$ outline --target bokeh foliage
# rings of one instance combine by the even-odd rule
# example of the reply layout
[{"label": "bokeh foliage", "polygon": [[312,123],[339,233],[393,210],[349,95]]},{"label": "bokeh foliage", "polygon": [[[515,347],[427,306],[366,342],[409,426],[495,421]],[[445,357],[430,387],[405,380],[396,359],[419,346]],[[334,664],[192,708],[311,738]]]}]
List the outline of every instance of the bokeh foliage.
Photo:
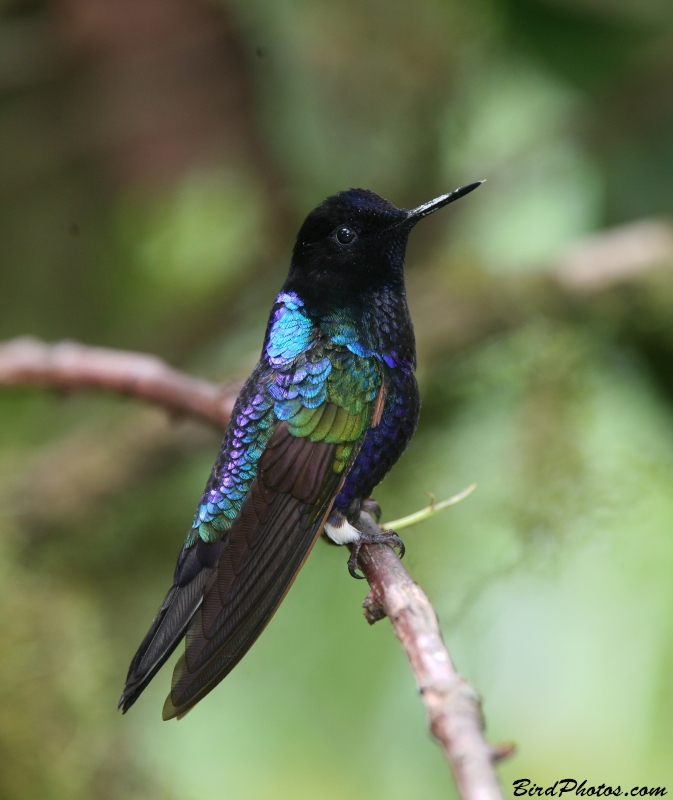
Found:
[{"label": "bokeh foliage", "polygon": [[[417,328],[424,411],[410,451],[376,494],[388,519],[478,482],[478,491],[459,506],[406,533],[408,567],[434,601],[457,665],[483,694],[491,739],[517,741],[520,754],[500,769],[505,785],[522,776],[546,785],[567,776],[615,785],[673,785],[673,378],[673,261],[588,294],[568,289],[557,278],[564,253],[588,233],[673,212],[673,7],[665,0],[224,0],[3,0],[0,4],[0,338],[29,334],[155,352],[184,368],[215,379],[244,376],[257,358],[268,307],[284,277],[294,233],[306,212],[329,193],[363,185],[407,206],[472,180],[488,178],[485,187],[415,230],[408,258],[409,297]],[[168,584],[178,549],[219,444],[218,434],[125,399],[15,391],[0,392],[0,796],[9,800],[339,798],[431,799],[451,792],[446,766],[428,735],[406,662],[385,621],[369,630],[360,615],[363,588],[347,576],[344,550],[319,543],[271,626],[231,677],[179,724],[159,721],[170,672],[165,668],[128,717],[114,711],[128,663]]]}]

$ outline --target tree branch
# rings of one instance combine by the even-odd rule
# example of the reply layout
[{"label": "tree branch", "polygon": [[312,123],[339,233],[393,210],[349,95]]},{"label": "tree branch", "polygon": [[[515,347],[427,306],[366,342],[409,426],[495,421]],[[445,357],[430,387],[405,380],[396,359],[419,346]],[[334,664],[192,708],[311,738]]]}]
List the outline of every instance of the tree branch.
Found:
[{"label": "tree branch", "polygon": [[227,426],[241,384],[220,387],[210,382],[194,378],[171,367],[157,357],[133,352],[86,346],[71,341],[49,345],[31,337],[21,337],[0,345],[0,386],[27,386],[64,391],[88,389],[99,389],[140,398],[160,406],[173,413],[185,415],[221,427]]},{"label": "tree branch", "polygon": [[[359,564],[371,588],[363,604],[367,621],[372,624],[388,616],[396,634],[406,653],[427,712],[430,730],[442,748],[454,775],[460,797],[464,800],[498,800],[503,797],[493,763],[513,753],[514,745],[504,745],[494,748],[485,739],[480,697],[474,688],[457,672],[443,640],[435,611],[422,589],[413,580],[391,547],[385,544],[364,545],[360,550]],[[380,529],[368,512],[361,512],[360,529],[374,533]]]},{"label": "tree branch", "polygon": [[[503,796],[494,768],[495,761],[512,753],[513,746],[490,747],[484,736],[484,723],[479,695],[457,672],[443,641],[435,612],[424,592],[412,579],[392,549],[387,544],[363,545],[358,562],[371,588],[364,602],[365,616],[371,624],[388,615],[408,658],[428,715],[430,730],[441,746],[452,769],[460,796],[465,800],[502,800]],[[0,345],[0,385],[37,387],[71,391],[89,388],[101,389],[141,398],[175,413],[184,414],[224,428],[228,423],[239,388],[222,388],[174,369],[158,358],[142,354],[92,347],[66,342],[50,345],[31,338],[20,338]],[[363,528],[378,531],[378,526],[368,513],[363,512],[359,520]]]}]

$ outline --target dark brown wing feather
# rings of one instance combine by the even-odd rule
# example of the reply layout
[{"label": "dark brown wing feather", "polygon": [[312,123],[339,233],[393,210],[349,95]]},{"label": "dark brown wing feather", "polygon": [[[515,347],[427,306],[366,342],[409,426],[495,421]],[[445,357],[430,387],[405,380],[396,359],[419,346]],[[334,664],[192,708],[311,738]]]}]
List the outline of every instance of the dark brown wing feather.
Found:
[{"label": "dark brown wing feather", "polygon": [[336,445],[291,436],[285,423],[280,423],[260,460],[259,471],[239,515],[229,532],[217,565],[217,570],[187,631],[185,652],[176,665],[170,694],[164,706],[163,719],[182,716],[230,672],[252,645],[275,612],[313,546],[344,477],[333,471]]}]

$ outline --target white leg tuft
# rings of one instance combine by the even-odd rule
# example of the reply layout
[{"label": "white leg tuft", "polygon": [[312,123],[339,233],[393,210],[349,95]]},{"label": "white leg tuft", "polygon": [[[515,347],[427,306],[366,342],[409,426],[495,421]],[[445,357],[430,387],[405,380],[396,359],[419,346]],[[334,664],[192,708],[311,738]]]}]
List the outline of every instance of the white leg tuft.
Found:
[{"label": "white leg tuft", "polygon": [[324,531],[335,544],[342,545],[354,542],[360,539],[360,533],[349,523],[345,520],[338,525],[327,522],[324,527]]}]

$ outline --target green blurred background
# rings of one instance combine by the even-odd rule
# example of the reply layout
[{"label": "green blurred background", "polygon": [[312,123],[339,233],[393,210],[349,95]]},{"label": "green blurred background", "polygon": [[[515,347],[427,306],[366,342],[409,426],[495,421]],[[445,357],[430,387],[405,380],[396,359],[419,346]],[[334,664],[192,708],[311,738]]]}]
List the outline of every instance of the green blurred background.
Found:
[{"label": "green blurred background", "polygon": [[[490,739],[517,741],[520,751],[500,769],[505,787],[521,776],[546,785],[567,776],[617,786],[673,784],[673,234],[665,217],[673,215],[673,5],[667,0],[55,0],[1,0],[0,5],[0,339],[28,334],[157,353],[179,367],[215,380],[244,377],[258,356],[266,315],[285,274],[294,235],[304,215],[327,195],[350,186],[369,187],[401,206],[415,205],[466,182],[489,179],[478,192],[417,228],[408,251],[408,292],[418,336],[423,411],[416,439],[377,495],[389,520],[478,482],[478,491],[454,509],[406,533],[407,566],[431,597],[458,667],[483,695]],[[360,609],[366,587],[348,578],[345,551],[319,542],[279,613],[238,669],[181,723],[160,722],[170,671],[165,668],[127,717],[114,711],[128,664],[171,579],[174,561],[218,448],[219,433],[128,399],[5,389],[0,394],[0,795],[8,800],[346,799],[428,800],[453,793],[444,758],[429,737],[411,675],[387,621],[368,629]]]}]

